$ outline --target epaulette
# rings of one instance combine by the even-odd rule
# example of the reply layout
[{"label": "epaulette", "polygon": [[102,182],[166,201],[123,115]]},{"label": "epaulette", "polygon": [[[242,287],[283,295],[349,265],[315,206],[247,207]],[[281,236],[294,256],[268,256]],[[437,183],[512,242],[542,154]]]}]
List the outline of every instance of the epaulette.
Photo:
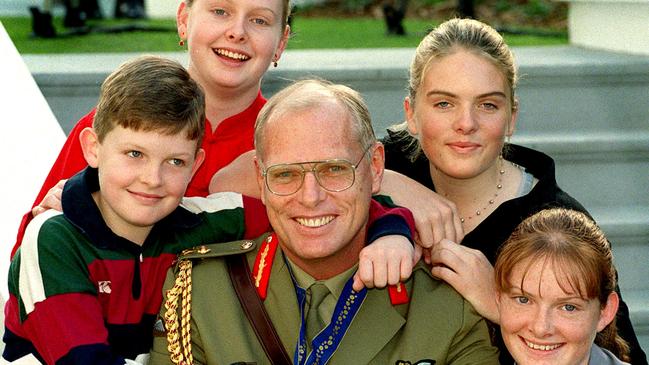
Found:
[{"label": "epaulette", "polygon": [[240,240],[238,241],[233,241],[229,242],[200,245],[189,249],[183,250],[178,257],[178,260],[195,259],[201,259],[227,256],[237,254],[243,254],[252,251],[257,247],[257,243],[252,240]]},{"label": "epaulette", "polygon": [[193,364],[193,357],[191,349],[191,333],[190,329],[192,281],[192,269],[194,261],[200,259],[214,258],[247,253],[255,249],[257,245],[253,240],[241,240],[229,242],[201,245],[182,251],[178,258],[175,269],[176,276],[173,287],[166,291],[164,304],[165,310],[163,317],[170,357],[174,364]]}]

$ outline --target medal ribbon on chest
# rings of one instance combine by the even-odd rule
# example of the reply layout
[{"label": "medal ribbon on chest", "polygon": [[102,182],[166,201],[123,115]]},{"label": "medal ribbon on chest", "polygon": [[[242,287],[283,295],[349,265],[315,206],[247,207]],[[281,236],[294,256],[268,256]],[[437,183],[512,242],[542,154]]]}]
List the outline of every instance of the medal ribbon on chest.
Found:
[{"label": "medal ribbon on chest", "polygon": [[339,298],[330,322],[319,334],[314,337],[311,344],[312,351],[308,354],[307,353],[305,315],[304,310],[306,298],[306,291],[302,288],[298,286],[294,279],[293,280],[297,295],[301,318],[300,334],[296,348],[294,358],[297,365],[323,365],[328,362],[335,352],[359,310],[367,294],[367,289],[363,288],[360,292],[356,292],[352,289],[353,277],[347,281]]}]

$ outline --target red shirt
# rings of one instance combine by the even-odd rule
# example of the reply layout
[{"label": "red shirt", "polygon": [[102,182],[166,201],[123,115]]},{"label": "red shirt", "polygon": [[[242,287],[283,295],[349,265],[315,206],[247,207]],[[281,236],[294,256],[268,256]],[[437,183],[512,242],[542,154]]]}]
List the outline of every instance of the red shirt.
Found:
[{"label": "red shirt", "polygon": [[[211,123],[206,119],[205,126],[205,135],[201,146],[205,151],[205,160],[188,185],[185,196],[207,196],[211,179],[213,175],[243,153],[253,149],[254,124],[260,110],[266,102],[260,91],[257,97],[249,107],[240,113],[223,120],[213,133]],[[57,184],[60,180],[69,178],[86,167],[87,163],[83,155],[79,139],[79,135],[84,128],[92,126],[95,111],[94,109],[81,118],[71,131],[60,153],[50,171],[32,207],[38,205],[46,195],[49,190]],[[11,253],[12,257],[20,245],[27,225],[33,217],[30,210],[22,219],[17,235],[17,239]]]}]

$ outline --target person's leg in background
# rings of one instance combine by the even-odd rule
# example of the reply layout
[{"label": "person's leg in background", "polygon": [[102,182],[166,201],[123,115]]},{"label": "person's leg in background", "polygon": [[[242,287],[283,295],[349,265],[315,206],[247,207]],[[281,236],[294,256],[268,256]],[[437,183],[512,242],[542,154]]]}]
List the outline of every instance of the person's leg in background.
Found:
[{"label": "person's leg in background", "polygon": [[115,7],[115,18],[141,19],[146,17],[146,14],[144,6],[144,0],[116,0]]},{"label": "person's leg in background", "polygon": [[45,38],[51,38],[56,37],[56,31],[53,25],[52,20],[52,14],[53,0],[43,0],[42,11],[36,6],[28,7],[32,17],[32,35],[36,37]]},{"label": "person's leg in background", "polygon": [[85,14],[81,10],[80,4],[80,0],[65,0],[64,2],[66,9],[64,20],[64,26],[67,28],[80,28],[85,26]]},{"label": "person's leg in background", "polygon": [[103,19],[103,15],[101,9],[99,5],[98,0],[81,0],[80,5],[81,10],[85,15],[87,20],[90,19],[98,20],[99,19]]}]

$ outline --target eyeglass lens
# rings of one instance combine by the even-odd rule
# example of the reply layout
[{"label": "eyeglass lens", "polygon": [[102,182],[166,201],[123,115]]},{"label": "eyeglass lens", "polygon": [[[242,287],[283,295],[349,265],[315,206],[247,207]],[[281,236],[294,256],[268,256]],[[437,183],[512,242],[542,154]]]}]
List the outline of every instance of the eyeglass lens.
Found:
[{"label": "eyeglass lens", "polygon": [[302,184],[306,172],[313,172],[318,182],[325,190],[334,191],[341,191],[347,189],[353,185],[355,176],[354,167],[349,161],[327,161],[315,163],[311,169],[305,169],[302,164],[294,164],[276,165],[268,168],[266,176],[268,187],[272,192],[282,195],[289,195],[298,191]]}]

